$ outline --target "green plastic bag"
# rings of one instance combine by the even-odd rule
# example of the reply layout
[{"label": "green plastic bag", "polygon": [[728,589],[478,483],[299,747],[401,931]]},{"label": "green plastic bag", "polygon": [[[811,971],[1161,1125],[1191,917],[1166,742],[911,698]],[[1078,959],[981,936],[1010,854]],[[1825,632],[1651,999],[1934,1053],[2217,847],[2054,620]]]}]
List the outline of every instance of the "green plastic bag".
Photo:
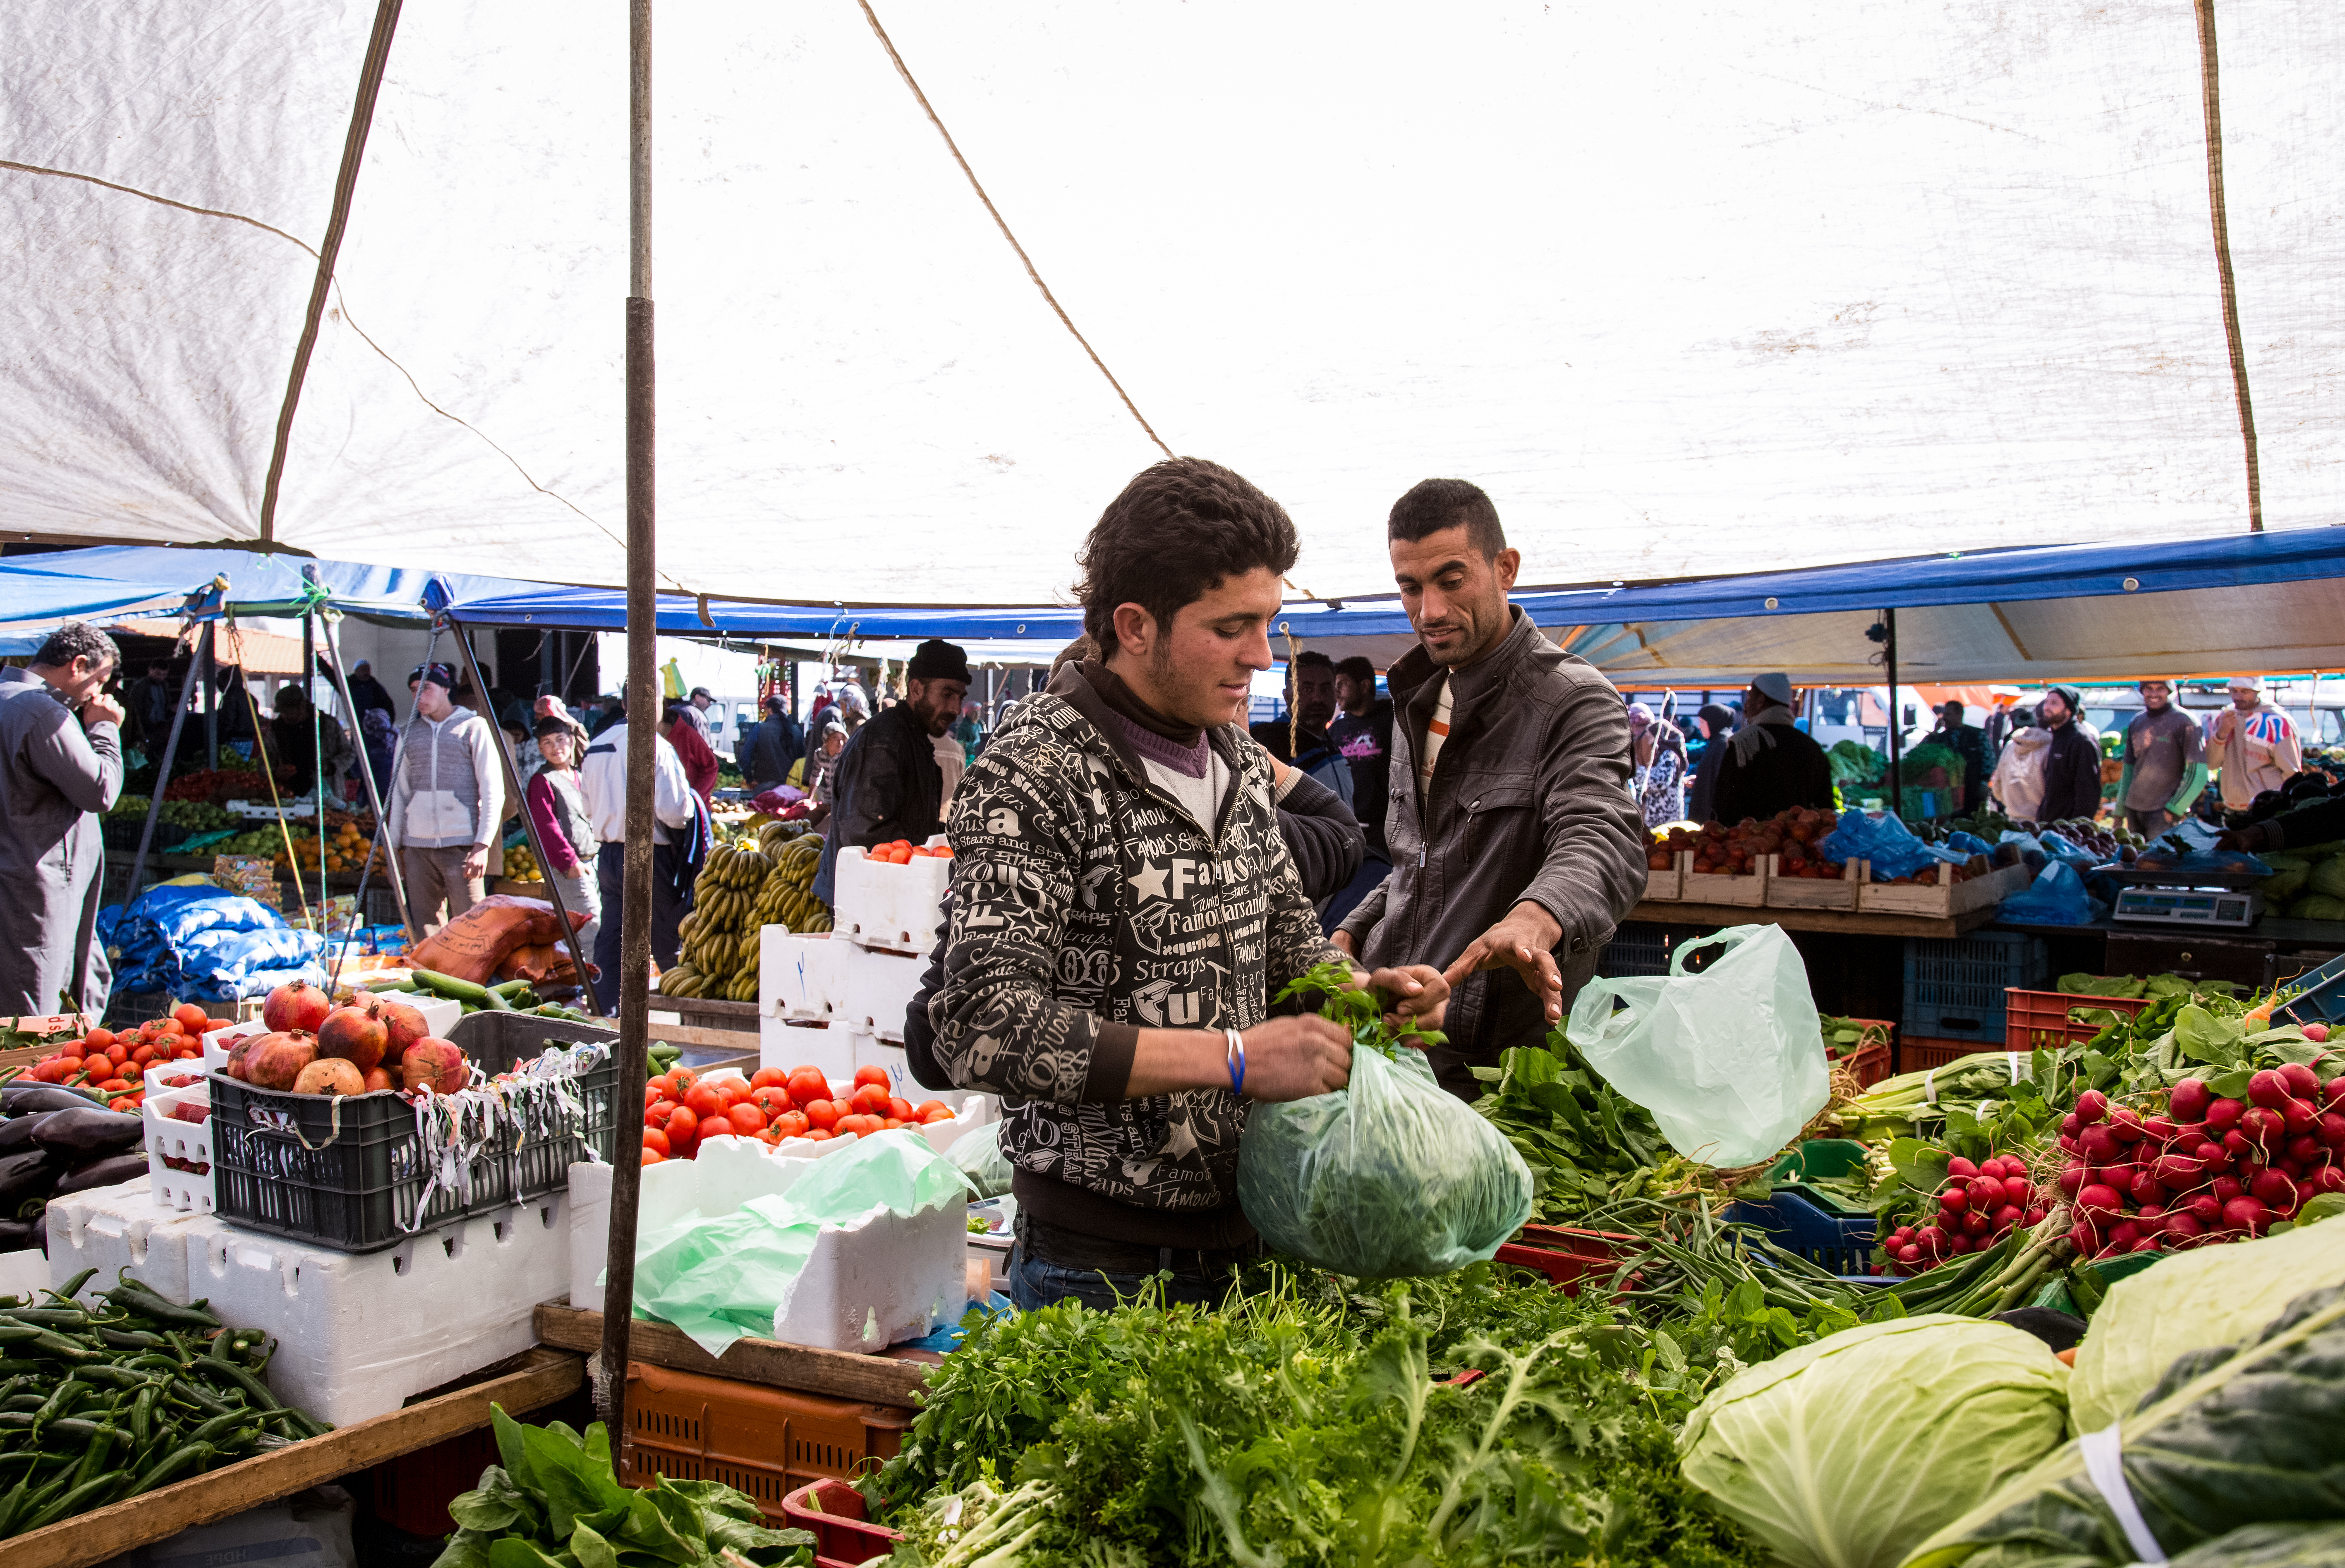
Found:
[{"label": "green plastic bag", "polygon": [[[1690,1158],[1727,1169],[1757,1163],[1773,1157],[1828,1100],[1828,1072],[1819,1043],[1822,1028],[1800,956],[1782,929],[1775,926],[1743,926],[1679,946],[1667,976],[1589,979],[1575,1001],[1566,1032],[1589,1066],[1628,1098],[1649,1110],[1674,1149]],[[1718,944],[1729,950],[1700,975],[1683,973],[1689,953]]]},{"label": "green plastic bag", "polygon": [[963,1135],[953,1143],[947,1157],[969,1182],[974,1195],[980,1200],[991,1199],[1010,1190],[1014,1175],[1012,1166],[1000,1147],[1000,1122],[992,1121]]},{"label": "green plastic bag", "polygon": [[1420,1050],[1400,1047],[1392,1057],[1365,1046],[1354,1050],[1347,1087],[1293,1102],[1254,1105],[1241,1144],[1237,1186],[1243,1210],[1270,1246],[1337,1273],[1365,1278],[1436,1275],[1488,1259],[1530,1216],[1534,1186],[1527,1164],[1495,1126],[1440,1087]]}]

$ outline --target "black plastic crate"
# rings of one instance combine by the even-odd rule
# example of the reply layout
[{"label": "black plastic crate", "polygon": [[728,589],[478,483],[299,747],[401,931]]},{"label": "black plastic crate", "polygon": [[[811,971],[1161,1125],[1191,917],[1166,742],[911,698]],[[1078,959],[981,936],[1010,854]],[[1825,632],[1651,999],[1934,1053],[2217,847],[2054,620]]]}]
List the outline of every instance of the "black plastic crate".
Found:
[{"label": "black plastic crate", "polygon": [[[586,1158],[589,1143],[606,1162],[614,1153],[615,1056],[574,1079],[583,1115],[552,1135],[483,1118],[474,1128],[480,1143],[461,1163],[436,1161],[419,1136],[415,1108],[390,1091],[339,1099],[265,1090],[219,1074],[211,1075],[215,1210],[224,1221],[344,1251],[364,1253],[393,1247],[413,1234],[509,1206],[566,1186],[568,1166]],[[460,1019],[447,1037],[492,1076],[540,1053],[546,1043],[617,1042],[614,1029],[512,1013],[477,1013]]]},{"label": "black plastic crate", "polygon": [[1902,1032],[1910,1036],[1999,1045],[2005,1037],[2006,989],[2035,987],[2045,976],[2048,960],[2044,939],[2015,933],[1982,932],[1954,939],[1909,937],[1905,941]]},{"label": "black plastic crate", "polygon": [[1605,977],[1658,976],[1667,975],[1672,953],[1668,930],[1657,926],[1632,924],[1618,927],[1612,938],[1597,955],[1597,974]]},{"label": "black plastic crate", "polygon": [[103,1016],[103,1027],[117,1030],[134,1027],[145,1021],[168,1016],[175,1004],[167,993],[143,993],[114,992],[109,995]]},{"label": "black plastic crate", "polygon": [[[136,852],[145,829],[144,815],[100,818],[104,847]],[[159,854],[175,848],[192,835],[185,826],[157,821],[150,852]]]}]

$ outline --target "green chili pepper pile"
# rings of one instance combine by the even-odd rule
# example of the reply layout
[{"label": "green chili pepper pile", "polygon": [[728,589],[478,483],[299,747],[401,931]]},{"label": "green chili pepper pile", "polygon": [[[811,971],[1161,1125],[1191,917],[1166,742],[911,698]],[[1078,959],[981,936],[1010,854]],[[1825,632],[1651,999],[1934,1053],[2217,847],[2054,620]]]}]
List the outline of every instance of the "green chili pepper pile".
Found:
[{"label": "green chili pepper pile", "polygon": [[74,1299],[96,1271],[88,1270],[42,1305],[0,1296],[0,1538],[14,1537],[330,1429],[276,1400],[261,1379],[274,1343],[258,1332],[234,1333],[201,1307],[173,1304],[127,1275],[86,1306]]}]

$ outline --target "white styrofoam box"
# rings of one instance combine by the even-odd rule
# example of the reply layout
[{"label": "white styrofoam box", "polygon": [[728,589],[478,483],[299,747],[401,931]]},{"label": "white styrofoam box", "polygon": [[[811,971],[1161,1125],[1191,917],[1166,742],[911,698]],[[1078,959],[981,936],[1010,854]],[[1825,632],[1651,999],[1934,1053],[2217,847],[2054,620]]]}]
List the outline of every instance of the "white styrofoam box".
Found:
[{"label": "white styrofoam box", "polygon": [[188,1239],[191,1232],[219,1224],[208,1213],[180,1213],[157,1208],[147,1176],[141,1176],[129,1182],[53,1199],[47,1206],[46,1221],[52,1275],[66,1280],[86,1269],[96,1268],[99,1278],[111,1282],[123,1269],[168,1299],[183,1304],[204,1292],[189,1290]]},{"label": "white styrofoam box", "polygon": [[[644,1168],[639,1198],[637,1233],[639,1257],[655,1249],[663,1238],[702,1218],[728,1213],[751,1199],[784,1192],[818,1158],[853,1145],[851,1137],[822,1140],[792,1139],[775,1149],[754,1138],[716,1138],[701,1147],[691,1159],[669,1160]],[[568,1168],[573,1245],[571,1282],[573,1304],[599,1310],[602,1299],[601,1277],[606,1264],[612,1167],[582,1161]]]},{"label": "white styrofoam box", "polygon": [[[833,930],[850,943],[925,955],[932,949],[941,920],[941,900],[949,882],[950,858],[916,857],[904,865],[871,860],[865,850],[852,845],[840,848],[835,869]],[[929,840],[929,847],[940,846],[946,841],[941,835]]]},{"label": "white styrofoam box", "polygon": [[143,1073],[143,1087],[146,1094],[151,1097],[185,1085],[174,1085],[171,1080],[177,1078],[187,1078],[197,1084],[203,1083],[210,1068],[199,1058],[149,1066]]},{"label": "white styrofoam box", "polygon": [[765,926],[760,931],[760,1017],[827,1023],[837,1012],[844,995],[844,978],[839,970],[842,956],[857,950],[849,944],[832,940],[828,934],[794,934],[783,926]]},{"label": "white styrofoam box", "polygon": [[527,1350],[536,1343],[533,1308],[559,1297],[571,1282],[571,1229],[567,1195],[558,1192],[415,1237],[384,1251],[353,1255],[232,1228],[208,1216],[186,1220],[187,1290],[177,1300],[205,1296],[223,1321],[267,1331],[279,1340],[267,1380],[279,1397],[315,1417],[341,1426],[398,1410],[406,1399]]},{"label": "white styrofoam box", "polygon": [[928,1333],[942,1323],[957,1320],[967,1306],[967,1209],[959,1196],[906,1217],[879,1208],[848,1226],[823,1228],[787,1298],[776,1310],[772,1337],[781,1341],[841,1351],[874,1351]]},{"label": "white styrofoam box", "polygon": [[[175,1118],[172,1111],[182,1104],[209,1105],[208,1086],[200,1085],[150,1095],[141,1108],[151,1196],[158,1208],[181,1212],[211,1213],[215,1209],[214,1181],[208,1168],[211,1162],[209,1122],[195,1123]],[[166,1162],[173,1158],[206,1167],[200,1173],[175,1168]]]},{"label": "white styrofoam box", "polygon": [[258,1017],[207,1033],[203,1037],[204,1063],[208,1070],[218,1070],[225,1067],[236,1042],[245,1037],[268,1032],[265,1025]]},{"label": "white styrofoam box", "polygon": [[844,999],[839,1017],[851,1027],[898,1046],[902,1043],[908,1009],[917,995],[929,958],[840,943],[843,953]]},{"label": "white styrofoam box", "polygon": [[28,1298],[49,1288],[52,1279],[46,1256],[36,1247],[0,1253],[0,1294]]},{"label": "white styrofoam box", "polygon": [[851,1078],[856,1064],[851,1033],[842,1025],[793,1025],[768,1014],[760,1019],[760,1066],[787,1071],[802,1066],[813,1066],[833,1079]]}]

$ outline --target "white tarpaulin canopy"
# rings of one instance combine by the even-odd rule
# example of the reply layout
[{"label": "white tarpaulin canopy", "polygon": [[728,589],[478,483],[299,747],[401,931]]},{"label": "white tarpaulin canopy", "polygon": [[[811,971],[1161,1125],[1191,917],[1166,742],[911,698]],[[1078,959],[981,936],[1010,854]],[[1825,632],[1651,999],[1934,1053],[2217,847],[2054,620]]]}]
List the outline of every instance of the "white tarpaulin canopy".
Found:
[{"label": "white tarpaulin canopy", "polygon": [[[1741,0],[1693,8],[1551,4],[1305,5],[873,0],[878,16],[1054,296],[1167,444],[1230,462],[1290,507],[1306,541],[1294,582],[1323,596],[1388,590],[1379,524],[1393,497],[1427,473],[1473,477],[1496,496],[1532,584],[1647,579],[2038,542],[2196,538],[2247,525],[2244,450],[2211,239],[2199,41],[2189,0],[2124,5]],[[286,454],[266,538],[326,557],[578,583],[624,580],[621,337],[625,279],[625,15],[618,4],[407,2],[400,15],[316,342],[289,417],[287,397],[376,9],[357,0],[18,0],[0,62],[0,529],[134,542],[255,541],[281,421]],[[1062,595],[1081,531],[1156,448],[1008,247],[854,0],[663,6],[655,43],[661,578],[672,589],[827,602],[1036,605]],[[2322,0],[2221,0],[2225,181],[2268,526],[2292,529],[2341,514],[2345,189],[2337,183],[2345,10]]]}]

